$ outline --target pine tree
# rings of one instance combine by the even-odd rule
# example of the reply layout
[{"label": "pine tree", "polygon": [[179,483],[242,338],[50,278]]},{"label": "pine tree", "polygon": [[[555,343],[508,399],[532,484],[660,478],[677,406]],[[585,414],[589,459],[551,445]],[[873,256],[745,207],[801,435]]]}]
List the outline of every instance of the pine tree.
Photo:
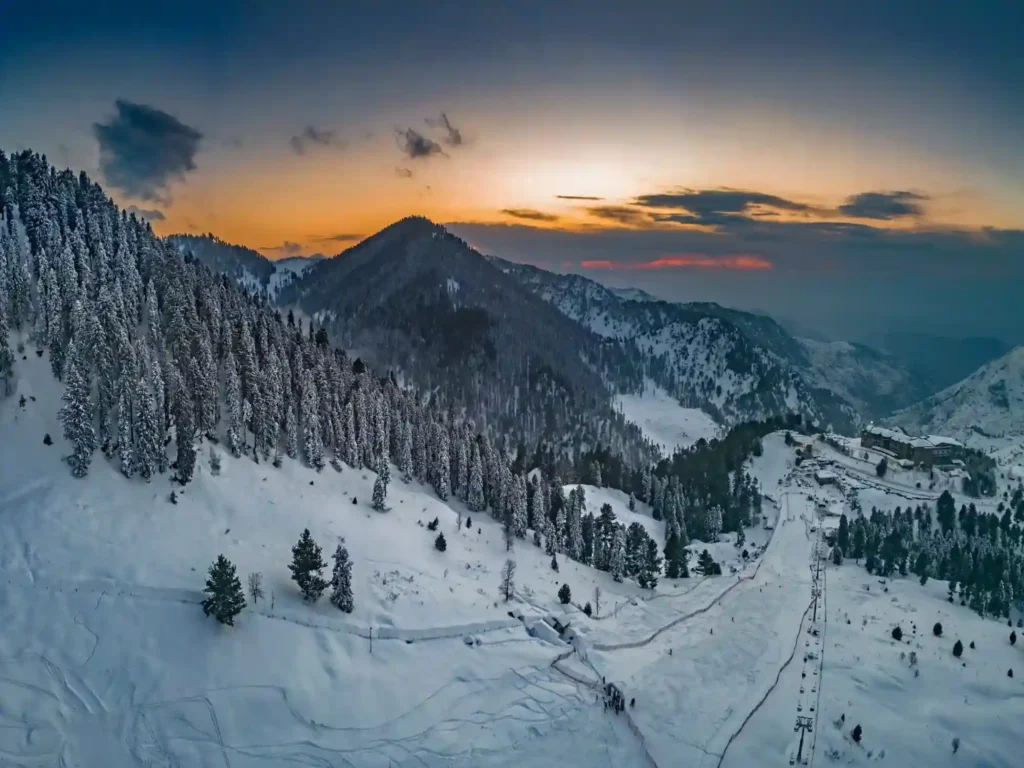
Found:
[{"label": "pine tree", "polygon": [[87,475],[93,452],[96,446],[96,436],[93,424],[93,408],[88,370],[84,357],[84,350],[74,339],[68,349],[68,358],[65,374],[65,389],[62,398],[65,404],[60,410],[60,419],[62,423],[65,437],[72,446],[72,455],[67,458],[72,471],[73,476],[80,478]]},{"label": "pine tree", "polygon": [[645,556],[641,565],[637,580],[640,586],[644,588],[653,589],[657,586],[658,578],[661,572],[662,560],[658,552],[657,542],[647,536],[645,550]]},{"label": "pine tree", "polygon": [[390,477],[389,465],[387,460],[382,454],[378,458],[376,470],[376,478],[373,489],[372,504],[373,508],[379,512],[387,511],[386,501],[387,489]]},{"label": "pine tree", "polygon": [[338,609],[350,614],[354,606],[352,587],[352,577],[351,572],[352,566],[347,549],[342,541],[337,547],[333,556],[334,564],[331,582],[332,591],[330,597],[330,602]]},{"label": "pine tree", "polygon": [[285,412],[285,421],[286,453],[289,458],[296,459],[299,451],[298,426],[293,403],[289,399]]},{"label": "pine tree", "polygon": [[446,540],[443,533],[439,533],[435,540],[434,544],[436,549],[441,552],[445,552],[447,547]]},{"label": "pine tree", "polygon": [[558,596],[560,601],[563,605],[568,604],[571,600],[571,590],[568,584],[563,584],[558,592]]},{"label": "pine tree", "polygon": [[525,479],[522,475],[518,475],[515,480],[514,485],[512,523],[513,532],[517,538],[525,538],[527,530],[527,491]]},{"label": "pine tree", "polygon": [[234,355],[232,351],[228,349],[225,361],[225,393],[227,416],[227,428],[226,437],[228,449],[235,458],[240,457],[244,443],[244,425],[242,409],[241,386]]},{"label": "pine tree", "polygon": [[302,533],[296,545],[292,547],[293,560],[289,567],[292,573],[292,580],[296,582],[302,592],[305,599],[310,602],[316,602],[328,584],[322,577],[322,572],[326,564],[322,557],[322,551],[320,547],[313,539],[308,528]]},{"label": "pine tree", "polygon": [[398,467],[403,479],[407,482],[411,481],[412,473],[412,447],[413,443],[412,438],[412,426],[409,421],[405,421],[401,436],[401,442],[398,457]]},{"label": "pine tree", "polygon": [[303,445],[307,460],[310,466],[318,471],[322,470],[325,465],[324,453],[319,412],[320,406],[319,395],[310,370],[306,369],[304,376],[301,407],[301,416],[303,431]]},{"label": "pine tree", "polygon": [[699,557],[697,566],[698,572],[706,576],[717,575],[721,575],[721,568],[719,564],[714,561],[708,550],[704,549]]},{"label": "pine tree", "polygon": [[446,500],[450,492],[450,449],[447,431],[440,425],[435,425],[435,461],[433,485],[438,496],[441,500]]},{"label": "pine tree", "polygon": [[[147,384],[147,379],[151,374],[151,367],[144,359],[143,376],[139,378],[136,395],[139,412],[138,428],[136,433],[138,449],[137,464],[140,475],[148,482],[157,471],[160,465],[160,455],[164,449],[160,439],[158,423],[160,416],[157,412],[155,399],[150,388]],[[144,357],[148,359],[148,354],[144,353]]]},{"label": "pine tree", "polygon": [[192,402],[184,385],[183,378],[174,363],[169,366],[168,379],[172,393],[175,430],[176,452],[176,479],[182,486],[190,482],[193,476],[196,460],[196,452],[194,444],[194,418]]},{"label": "pine tree", "polygon": [[583,487],[578,486],[570,497],[567,519],[566,552],[569,556],[578,561],[582,559],[583,551],[582,520],[584,505]]},{"label": "pine tree", "polygon": [[135,452],[133,443],[132,424],[132,412],[131,403],[127,386],[122,386],[118,401],[118,431],[120,463],[120,470],[125,476],[130,478],[135,472]]},{"label": "pine tree", "polygon": [[234,565],[222,555],[218,555],[217,559],[210,567],[208,577],[204,591],[208,596],[201,603],[205,615],[212,615],[220,622],[233,626],[234,617],[238,615],[246,604],[244,593]]}]

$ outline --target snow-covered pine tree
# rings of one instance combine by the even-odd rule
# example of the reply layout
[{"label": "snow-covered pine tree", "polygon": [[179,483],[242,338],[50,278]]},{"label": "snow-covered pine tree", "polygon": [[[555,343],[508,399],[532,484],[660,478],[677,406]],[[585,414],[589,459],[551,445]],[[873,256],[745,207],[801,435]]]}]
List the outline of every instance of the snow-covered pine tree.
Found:
[{"label": "snow-covered pine tree", "polygon": [[386,500],[387,488],[390,477],[390,471],[387,458],[381,453],[378,457],[376,471],[377,476],[373,488],[372,505],[375,510],[381,512],[387,511]]},{"label": "snow-covered pine tree", "polygon": [[354,468],[358,468],[361,454],[358,436],[356,428],[355,412],[353,402],[351,398],[346,405],[344,418],[346,441],[343,453],[345,462]]},{"label": "snow-covered pine tree", "polygon": [[121,387],[118,400],[118,448],[120,459],[120,470],[126,477],[130,477],[134,474],[136,461],[132,425],[132,407],[129,392],[128,382],[126,380]]},{"label": "snow-covered pine tree", "polygon": [[401,431],[401,439],[400,448],[398,456],[398,467],[403,479],[407,482],[411,481],[413,460],[412,459],[412,426],[410,422],[406,420]]},{"label": "snow-covered pine tree", "polygon": [[436,451],[435,457],[434,484],[435,491],[441,500],[446,500],[450,492],[450,448],[448,434],[442,425],[437,425],[435,429],[436,439],[435,445]]},{"label": "snow-covered pine tree", "polygon": [[518,538],[525,538],[527,530],[527,495],[525,477],[522,475],[517,475],[514,481],[514,489],[512,509],[512,525],[514,534]]},{"label": "snow-covered pine tree", "polygon": [[294,406],[290,398],[285,411],[285,423],[286,453],[290,458],[294,459],[298,457],[298,426]]},{"label": "snow-covered pine tree", "polygon": [[13,376],[15,357],[9,345],[9,331],[7,319],[8,298],[6,268],[0,255],[0,397],[5,397],[11,395],[11,380]]},{"label": "snow-covered pine tree", "polygon": [[639,585],[644,588],[653,589],[657,586],[658,578],[661,572],[662,559],[659,554],[656,542],[648,536],[645,542],[645,551],[637,578]]},{"label": "snow-covered pine tree", "polygon": [[354,600],[352,588],[352,564],[343,539],[337,546],[333,558],[334,563],[331,582],[332,591],[330,597],[330,601],[336,608],[350,614],[354,606]]},{"label": "snow-covered pine tree", "polygon": [[569,502],[567,514],[566,551],[569,556],[577,561],[581,560],[583,553],[582,518],[584,507],[583,488],[579,486],[571,492]]},{"label": "snow-covered pine tree", "polygon": [[67,363],[65,371],[65,390],[62,397],[64,403],[59,414],[65,437],[72,446],[72,453],[67,459],[73,475],[79,478],[86,477],[96,445],[96,436],[93,424],[93,405],[91,395],[91,389],[84,349],[73,339],[68,349]]},{"label": "snow-covered pine tree", "polygon": [[184,380],[176,365],[170,362],[168,372],[168,383],[172,393],[173,403],[172,408],[175,428],[176,456],[176,473],[175,478],[180,484],[185,485],[192,480],[196,461],[196,450],[194,444],[195,425],[192,401],[184,385]]},{"label": "snow-covered pine tree", "polygon": [[310,602],[316,602],[328,584],[322,577],[322,572],[326,564],[322,557],[322,550],[312,537],[307,527],[302,533],[296,545],[292,547],[293,560],[289,567],[292,577],[302,592],[305,599]]},{"label": "snow-covered pine tree", "polygon": [[625,547],[626,541],[625,530],[622,525],[616,525],[613,539],[609,556],[609,570],[612,574],[613,578],[616,582],[622,582],[625,575]]},{"label": "snow-covered pine tree", "polygon": [[225,361],[225,391],[227,424],[226,439],[229,452],[236,458],[240,457],[245,441],[244,423],[242,409],[241,386],[234,353],[230,349],[226,352]]},{"label": "snow-covered pine tree", "polygon": [[302,399],[302,411],[301,416],[303,432],[303,445],[306,457],[310,466],[318,471],[322,470],[325,465],[324,451],[321,436],[319,409],[319,396],[312,377],[311,371],[307,369],[303,376]]},{"label": "snow-covered pine tree", "polygon": [[472,446],[470,458],[469,475],[468,506],[473,512],[482,512],[485,508],[483,476],[483,464],[478,443],[474,440]]},{"label": "snow-covered pine tree", "polygon": [[204,591],[209,596],[201,602],[205,615],[212,615],[220,622],[233,626],[234,617],[238,615],[246,604],[244,593],[234,565],[220,554],[217,559],[211,566]]},{"label": "snow-covered pine tree", "polygon": [[543,520],[544,533],[545,553],[554,557],[558,549],[558,544],[554,525],[546,514]]}]

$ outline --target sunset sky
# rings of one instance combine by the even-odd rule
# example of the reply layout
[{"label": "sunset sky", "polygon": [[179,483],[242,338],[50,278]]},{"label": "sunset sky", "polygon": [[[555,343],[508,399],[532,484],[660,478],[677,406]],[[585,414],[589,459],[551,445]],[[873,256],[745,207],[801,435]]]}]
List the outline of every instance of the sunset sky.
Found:
[{"label": "sunset sky", "polygon": [[817,330],[827,334],[878,334],[897,324],[954,335],[989,334],[1024,342],[1024,45],[1024,11],[1014,2],[550,2],[206,2],[78,4],[0,0],[0,149],[43,151],[53,162],[93,173],[119,202],[146,214],[158,233],[209,232],[276,257],[319,252],[332,255],[402,216],[418,213],[444,223],[486,252],[649,290],[667,299],[706,300],[772,312],[803,327],[830,312]]}]

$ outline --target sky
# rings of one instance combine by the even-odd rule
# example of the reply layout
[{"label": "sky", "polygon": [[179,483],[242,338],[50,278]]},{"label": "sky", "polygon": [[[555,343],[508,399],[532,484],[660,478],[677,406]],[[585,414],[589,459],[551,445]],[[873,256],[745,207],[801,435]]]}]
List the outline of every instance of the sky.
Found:
[{"label": "sky", "polygon": [[865,340],[899,329],[959,336],[992,335],[1014,344],[1024,341],[1024,55],[1024,10],[1015,2],[720,2],[398,2],[93,2],[0,0],[0,149],[40,151],[57,165],[86,170],[122,205],[150,220],[158,234],[210,232],[275,258],[310,253],[334,255],[404,215],[421,214],[443,223],[485,252],[622,286],[638,286],[668,300],[708,300],[771,313],[804,333]]}]

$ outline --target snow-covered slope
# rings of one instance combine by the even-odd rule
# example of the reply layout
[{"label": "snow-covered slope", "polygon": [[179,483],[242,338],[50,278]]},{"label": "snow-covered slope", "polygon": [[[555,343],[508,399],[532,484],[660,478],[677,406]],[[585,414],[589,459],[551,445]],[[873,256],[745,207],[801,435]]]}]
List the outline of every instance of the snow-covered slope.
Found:
[{"label": "snow-covered slope", "polygon": [[[596,766],[641,765],[642,748],[623,723],[594,706],[595,692],[551,665],[569,646],[533,639],[498,599],[499,570],[506,556],[498,523],[474,516],[472,528],[456,529],[456,511],[417,486],[392,479],[386,515],[369,508],[373,473],[354,470],[315,472],[289,460],[280,469],[224,455],[222,473],[212,477],[204,459],[184,491],[161,476],[150,483],[126,479],[100,457],[85,480],[73,479],[57,458],[69,451],[55,419],[61,385],[52,378],[47,360],[32,357],[19,363],[15,394],[0,402],[0,445],[20,447],[0,467],[0,600],[0,750],[17,766],[100,766],[315,765],[558,766],[581,760]],[[328,554],[343,536],[353,558],[355,611],[343,615],[326,601],[305,605],[289,577],[290,547],[307,525]],[[544,551],[523,540],[510,555],[518,562],[517,587],[531,602],[519,607],[535,617],[559,608],[555,594],[561,584],[601,583],[611,604],[635,598],[642,590],[563,558],[559,574],[551,572]],[[266,599],[242,612],[231,629],[204,617],[199,605],[207,566],[221,552],[238,565],[240,578],[262,571]],[[448,541],[447,552],[437,552],[426,525],[436,516]],[[178,504],[167,501],[176,486]]]},{"label": "snow-covered slope", "polygon": [[950,435],[966,440],[974,431],[991,436],[1024,435],[1024,346],[1020,346],[998,359],[987,364],[962,381],[892,416],[892,422],[916,431]]},{"label": "snow-covered slope", "polygon": [[651,383],[642,394],[630,394],[620,395],[615,398],[615,404],[627,419],[640,427],[648,438],[658,445],[664,456],[670,456],[679,448],[689,448],[701,439],[708,440],[720,436],[722,429],[704,412],[696,408],[684,408],[664,390]]},{"label": "snow-covered slope", "polygon": [[808,363],[804,375],[815,386],[830,389],[857,407],[860,412],[870,416],[884,415],[921,399],[930,392],[922,380],[894,358],[863,345],[844,341],[825,342],[802,338],[797,341],[804,347]]},{"label": "snow-covered slope", "polygon": [[558,275],[533,267],[492,259],[500,267],[567,316],[605,337],[618,339],[634,346],[643,355],[650,377],[687,407],[700,408],[721,423],[729,424],[797,411],[814,421],[851,432],[859,422],[854,407],[830,390],[817,386],[801,372],[807,363],[803,347],[771,319],[731,310],[710,304],[675,304],[646,297],[634,301],[635,294],[617,292],[577,275]]}]

